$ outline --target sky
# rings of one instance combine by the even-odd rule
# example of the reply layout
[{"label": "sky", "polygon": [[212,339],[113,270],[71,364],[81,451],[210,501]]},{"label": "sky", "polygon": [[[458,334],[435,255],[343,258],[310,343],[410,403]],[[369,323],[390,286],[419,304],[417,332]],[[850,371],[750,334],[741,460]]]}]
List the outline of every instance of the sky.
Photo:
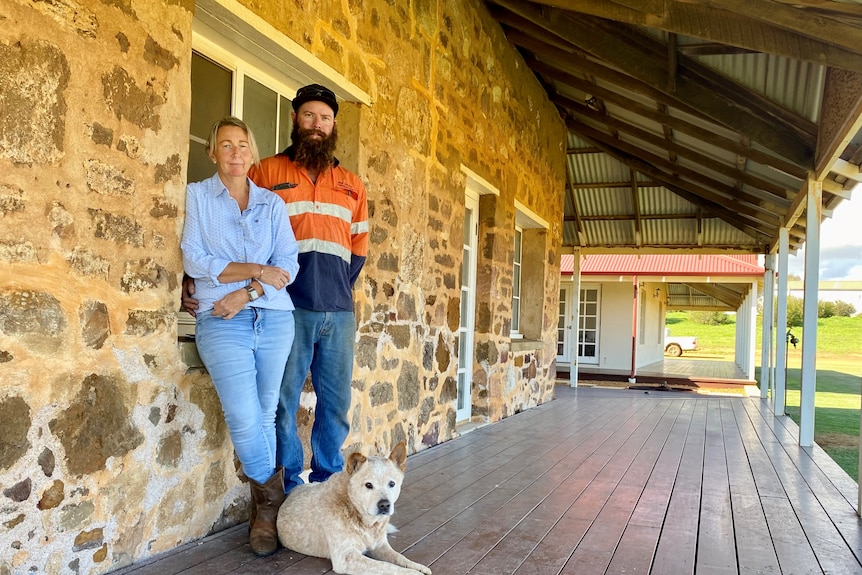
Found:
[{"label": "sky", "polygon": [[[825,220],[821,223],[820,281],[862,281],[862,185],[856,185],[850,201],[845,200],[834,210],[833,217]],[[803,277],[804,271],[804,248],[788,258],[788,273]]]}]

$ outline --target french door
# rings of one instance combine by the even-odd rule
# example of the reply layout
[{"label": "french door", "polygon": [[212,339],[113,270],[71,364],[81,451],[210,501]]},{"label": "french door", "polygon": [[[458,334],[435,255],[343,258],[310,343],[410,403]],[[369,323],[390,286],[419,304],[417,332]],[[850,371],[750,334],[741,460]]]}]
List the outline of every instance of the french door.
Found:
[{"label": "french door", "polygon": [[465,199],[465,209],[461,277],[460,319],[458,333],[458,357],[456,415],[456,421],[469,420],[472,414],[472,380],[476,291],[476,275],[477,263],[476,252],[478,240],[478,217],[479,207],[478,196],[468,190]]}]

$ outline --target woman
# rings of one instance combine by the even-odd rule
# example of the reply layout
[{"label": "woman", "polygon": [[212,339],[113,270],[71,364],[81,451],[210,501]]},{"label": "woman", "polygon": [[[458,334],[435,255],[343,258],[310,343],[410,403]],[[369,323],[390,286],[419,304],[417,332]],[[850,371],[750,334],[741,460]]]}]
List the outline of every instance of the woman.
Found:
[{"label": "woman", "polygon": [[196,343],[199,354],[210,374],[220,399],[233,445],[250,484],[253,507],[250,522],[250,544],[255,554],[270,555],[277,549],[276,514],[284,497],[283,470],[276,467],[275,417],[281,381],[294,336],[293,303],[285,288],[296,276],[298,246],[291,228],[284,201],[277,195],[255,185],[247,176],[249,168],[260,160],[253,136],[246,123],[230,116],[213,125],[206,151],[218,170],[210,179],[188,185],[182,246],[184,269],[194,280],[194,292],[199,304],[196,315]]}]

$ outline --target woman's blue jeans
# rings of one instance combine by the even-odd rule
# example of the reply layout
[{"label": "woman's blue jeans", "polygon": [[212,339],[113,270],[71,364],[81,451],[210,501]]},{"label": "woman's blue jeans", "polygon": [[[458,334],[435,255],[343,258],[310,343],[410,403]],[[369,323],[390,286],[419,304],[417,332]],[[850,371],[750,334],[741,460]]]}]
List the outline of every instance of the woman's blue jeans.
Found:
[{"label": "woman's blue jeans", "polygon": [[355,323],[354,312],[320,312],[296,308],[294,312],[296,335],[284,374],[277,418],[278,464],[284,467],[285,492],[302,483],[300,476],[304,469],[304,457],[302,445],[297,433],[296,416],[304,383],[309,372],[317,398],[311,436],[312,461],[309,481],[318,482],[343,469],[344,462],[341,449],[349,431],[348,413],[351,402],[351,385],[354,361]]},{"label": "woman's blue jeans", "polygon": [[198,352],[212,379],[220,400],[231,439],[246,476],[259,483],[264,483],[273,475],[276,465],[276,441],[275,418],[284,370],[294,336],[294,319],[292,311],[246,308],[228,321],[206,312],[197,314],[195,338]]}]

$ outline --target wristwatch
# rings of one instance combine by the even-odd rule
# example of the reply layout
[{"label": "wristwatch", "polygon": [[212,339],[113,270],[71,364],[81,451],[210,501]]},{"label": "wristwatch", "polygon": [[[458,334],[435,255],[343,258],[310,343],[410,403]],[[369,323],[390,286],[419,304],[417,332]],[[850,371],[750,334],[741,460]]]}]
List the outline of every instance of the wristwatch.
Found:
[{"label": "wristwatch", "polygon": [[260,297],[260,295],[254,287],[250,284],[245,287],[250,302],[254,301]]}]

